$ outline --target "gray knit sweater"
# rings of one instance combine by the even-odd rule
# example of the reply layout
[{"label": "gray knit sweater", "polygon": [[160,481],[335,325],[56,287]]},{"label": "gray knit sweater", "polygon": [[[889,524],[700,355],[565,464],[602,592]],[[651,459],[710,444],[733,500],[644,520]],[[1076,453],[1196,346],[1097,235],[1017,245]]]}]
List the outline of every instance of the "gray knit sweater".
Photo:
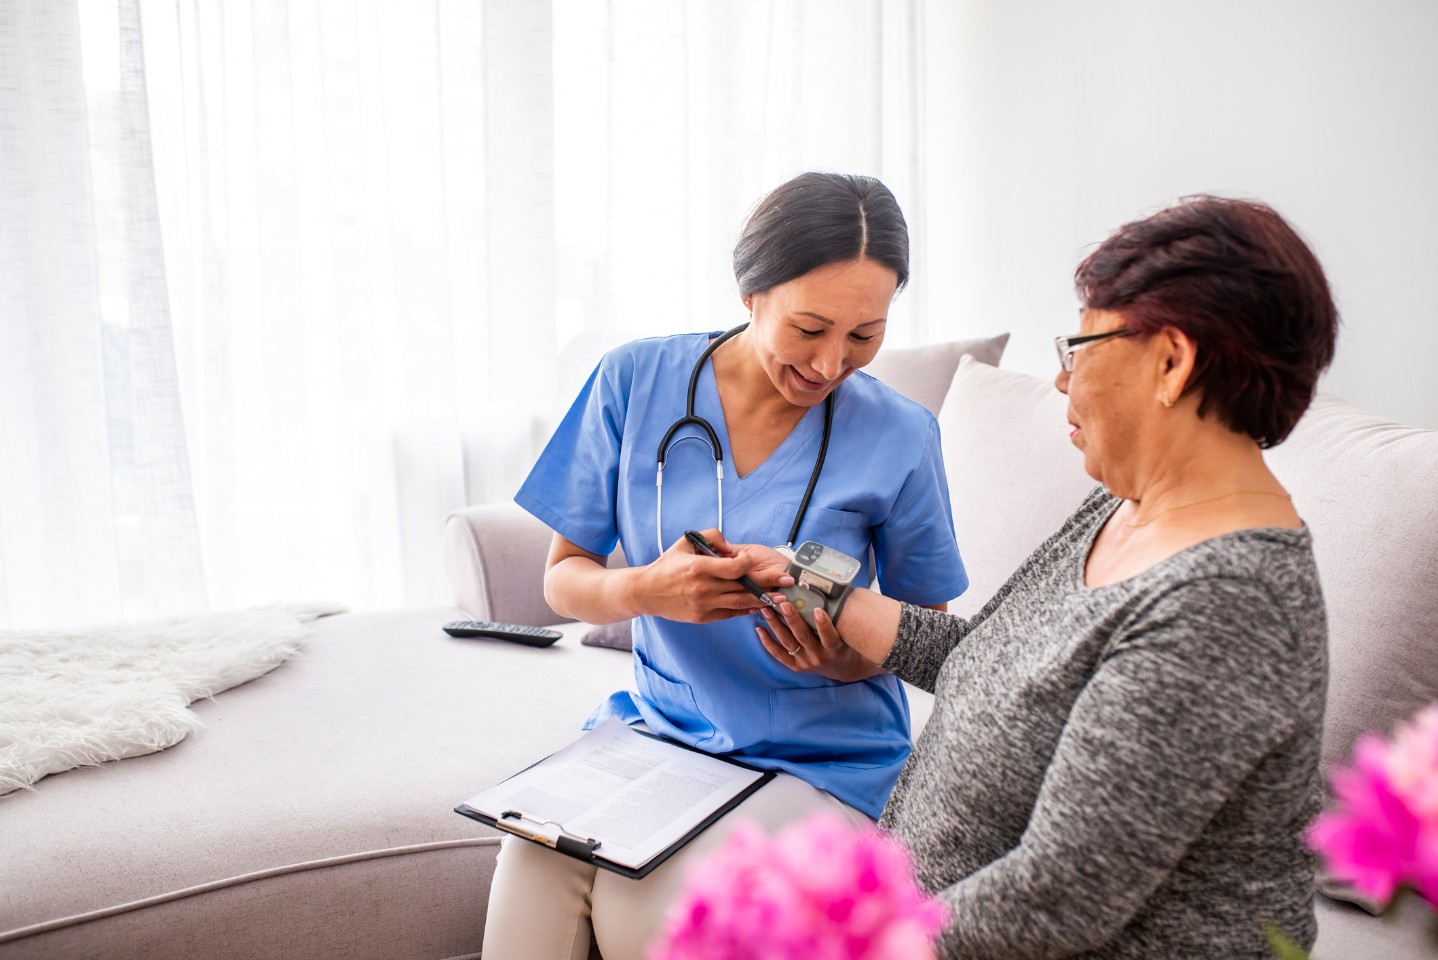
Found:
[{"label": "gray knit sweater", "polygon": [[1318,807],[1320,740],[1327,671],[1324,609],[1308,531],[1268,528],[1229,533],[1189,548],[1132,579],[1091,590],[1083,585],[1083,565],[1094,538],[1119,502],[1100,488],[1030,557],[979,614],[969,621],[906,605],[886,669],[936,695],[934,710],[880,820],[911,847],[921,883],[947,903],[952,915],[939,947],[947,958],[1272,958],[1261,929],[1269,921],[1306,947],[1314,941],[1314,865],[1301,836]]}]

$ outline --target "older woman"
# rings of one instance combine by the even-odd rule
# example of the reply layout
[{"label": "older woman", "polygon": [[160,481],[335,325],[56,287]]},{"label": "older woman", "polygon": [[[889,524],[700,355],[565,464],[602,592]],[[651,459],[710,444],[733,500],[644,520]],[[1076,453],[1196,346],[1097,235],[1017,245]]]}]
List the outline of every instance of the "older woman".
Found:
[{"label": "older woman", "polygon": [[1313,869],[1301,832],[1316,810],[1326,667],[1324,606],[1307,528],[1261,453],[1284,439],[1307,406],[1334,349],[1337,316],[1322,269],[1309,249],[1271,208],[1252,202],[1197,196],[1120,229],[1079,265],[1080,332],[1057,341],[1073,439],[1091,476],[1102,484],[970,621],[856,590],[835,622],[817,612],[816,637],[788,604],[759,636],[777,661],[830,674],[870,661],[937,695],[934,709],[880,821],[911,846],[921,881],[949,905],[952,919],[937,945],[946,958],[1270,958],[1262,928],[1270,923],[1311,946]]}]

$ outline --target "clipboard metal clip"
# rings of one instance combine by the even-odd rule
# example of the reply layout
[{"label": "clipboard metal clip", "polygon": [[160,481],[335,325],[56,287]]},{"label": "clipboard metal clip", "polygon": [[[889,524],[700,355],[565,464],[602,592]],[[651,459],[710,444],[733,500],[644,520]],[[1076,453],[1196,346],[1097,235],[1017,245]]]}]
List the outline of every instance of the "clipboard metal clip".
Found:
[{"label": "clipboard metal clip", "polygon": [[[504,810],[494,823],[496,827],[519,837],[551,847],[559,852],[585,859],[591,857],[600,845],[600,841],[590,838],[581,838],[567,832],[561,824],[553,820],[536,821],[526,818],[522,812],[514,810]],[[546,827],[553,828],[553,834],[549,831]]]}]

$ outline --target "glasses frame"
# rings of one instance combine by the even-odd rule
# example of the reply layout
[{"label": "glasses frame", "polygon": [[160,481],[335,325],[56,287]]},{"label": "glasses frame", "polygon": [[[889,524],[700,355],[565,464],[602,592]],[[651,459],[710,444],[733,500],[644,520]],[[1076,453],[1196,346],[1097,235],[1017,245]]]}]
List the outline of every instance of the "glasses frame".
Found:
[{"label": "glasses frame", "polygon": [[1113,337],[1132,335],[1135,331],[1125,326],[1117,329],[1097,334],[1074,336],[1061,336],[1054,338],[1055,345],[1062,370],[1067,373],[1073,373],[1073,357],[1076,352],[1083,347]]}]

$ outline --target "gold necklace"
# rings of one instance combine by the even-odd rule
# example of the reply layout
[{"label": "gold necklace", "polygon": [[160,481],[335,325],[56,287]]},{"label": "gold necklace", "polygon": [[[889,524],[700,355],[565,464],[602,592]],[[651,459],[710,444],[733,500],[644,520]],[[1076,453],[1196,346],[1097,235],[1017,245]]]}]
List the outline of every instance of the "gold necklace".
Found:
[{"label": "gold necklace", "polygon": [[1147,519],[1140,521],[1122,521],[1127,526],[1133,528],[1145,526],[1167,513],[1239,495],[1259,495],[1280,497],[1288,500],[1292,499],[1290,494],[1256,490],[1237,490],[1224,494],[1170,507],[1159,511]]}]

